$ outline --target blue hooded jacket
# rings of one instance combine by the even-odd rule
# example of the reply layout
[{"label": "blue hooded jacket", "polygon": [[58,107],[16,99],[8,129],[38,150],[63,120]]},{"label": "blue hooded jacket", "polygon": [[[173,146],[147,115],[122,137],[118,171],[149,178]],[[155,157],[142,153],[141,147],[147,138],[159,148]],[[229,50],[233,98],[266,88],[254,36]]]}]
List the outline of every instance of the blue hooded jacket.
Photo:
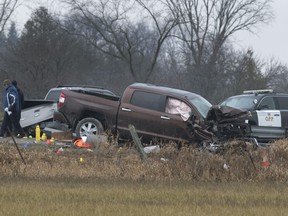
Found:
[{"label": "blue hooded jacket", "polygon": [[5,93],[3,99],[4,110],[7,106],[8,107],[10,111],[14,112],[14,111],[18,112],[20,108],[19,105],[18,94],[17,90],[14,86],[10,84],[5,90]]}]

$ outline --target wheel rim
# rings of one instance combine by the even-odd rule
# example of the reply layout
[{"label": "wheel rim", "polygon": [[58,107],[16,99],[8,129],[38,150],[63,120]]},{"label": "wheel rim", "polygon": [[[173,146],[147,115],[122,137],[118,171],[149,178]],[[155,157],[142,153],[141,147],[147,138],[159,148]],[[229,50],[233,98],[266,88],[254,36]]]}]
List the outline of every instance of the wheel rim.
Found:
[{"label": "wheel rim", "polygon": [[95,135],[97,135],[97,126],[91,122],[87,122],[81,126],[80,129],[80,135],[81,137],[86,136],[90,134]]}]

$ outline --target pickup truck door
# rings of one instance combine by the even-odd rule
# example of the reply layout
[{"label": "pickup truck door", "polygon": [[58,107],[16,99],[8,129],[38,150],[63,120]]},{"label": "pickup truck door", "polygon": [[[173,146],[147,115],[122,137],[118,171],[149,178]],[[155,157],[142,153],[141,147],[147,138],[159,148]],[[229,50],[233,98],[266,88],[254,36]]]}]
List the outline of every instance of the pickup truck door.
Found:
[{"label": "pickup truck door", "polygon": [[162,138],[169,139],[181,142],[182,141],[189,141],[192,135],[191,131],[189,130],[188,129],[188,125],[186,121],[184,121],[180,115],[181,114],[176,114],[164,113],[161,118],[164,120],[161,123],[162,127],[161,128]]},{"label": "pickup truck door", "polygon": [[165,98],[167,97],[161,95],[147,92],[139,91],[135,91],[130,101],[126,102],[122,102],[119,109],[118,118],[118,123],[117,127],[121,135],[121,136],[130,137],[130,132],[128,128],[130,124],[134,126],[137,132],[139,137],[143,136],[147,137],[158,136],[161,130],[159,126],[160,122],[162,121],[161,116],[165,108]]},{"label": "pickup truck door", "polygon": [[128,128],[129,124],[134,125],[139,137],[144,136],[144,140],[145,138],[152,139],[155,137],[159,138],[177,140],[178,141],[189,138],[185,132],[185,128],[187,127],[187,123],[182,119],[180,115],[173,114],[165,112],[167,97],[163,95],[139,91],[135,91],[133,95],[130,103],[121,103],[118,116],[118,129],[121,135],[130,136],[130,132]]},{"label": "pickup truck door", "polygon": [[130,132],[128,128],[130,124],[134,126],[137,132],[139,137],[145,136],[145,138],[152,138],[153,136],[157,136],[161,133],[161,129],[160,125],[161,121],[163,121],[161,118],[161,112],[154,111],[154,112],[146,108],[137,107],[137,106],[130,105],[125,107],[123,107],[120,109],[118,117],[118,130],[120,131],[121,135],[125,134],[125,136],[130,136]]}]

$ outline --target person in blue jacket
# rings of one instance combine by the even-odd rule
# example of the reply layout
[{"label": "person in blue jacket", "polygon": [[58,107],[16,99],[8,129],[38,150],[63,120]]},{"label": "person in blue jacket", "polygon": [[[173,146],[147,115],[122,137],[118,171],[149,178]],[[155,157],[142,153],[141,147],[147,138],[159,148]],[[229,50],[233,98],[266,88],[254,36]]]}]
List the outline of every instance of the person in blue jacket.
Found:
[{"label": "person in blue jacket", "polygon": [[21,111],[24,105],[24,95],[23,91],[19,88],[16,80],[13,80],[11,83],[16,89],[18,93],[19,105],[19,113],[18,118],[19,116],[19,122],[21,118]]},{"label": "person in blue jacket", "polygon": [[9,131],[8,130],[8,126],[11,130],[11,125],[12,125],[14,133],[14,135],[18,137],[22,137],[25,135],[23,130],[20,124],[20,120],[19,115],[20,107],[17,89],[12,85],[10,80],[6,79],[3,83],[5,90],[3,97],[4,115],[0,133],[0,137],[2,137],[6,134],[7,135]]}]

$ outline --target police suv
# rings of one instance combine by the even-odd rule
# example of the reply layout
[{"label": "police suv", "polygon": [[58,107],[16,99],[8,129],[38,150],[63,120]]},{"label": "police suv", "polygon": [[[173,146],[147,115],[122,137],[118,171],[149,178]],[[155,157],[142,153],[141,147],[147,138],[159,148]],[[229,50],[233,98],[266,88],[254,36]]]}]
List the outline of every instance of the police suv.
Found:
[{"label": "police suv", "polygon": [[248,123],[251,129],[251,133],[249,136],[256,139],[260,143],[267,143],[276,139],[287,137],[288,127],[288,94],[281,93],[277,93],[270,89],[266,89],[262,90],[253,90],[245,91],[240,95],[232,96],[224,100],[220,105],[224,105],[243,110],[248,110],[252,114],[244,122]]}]

